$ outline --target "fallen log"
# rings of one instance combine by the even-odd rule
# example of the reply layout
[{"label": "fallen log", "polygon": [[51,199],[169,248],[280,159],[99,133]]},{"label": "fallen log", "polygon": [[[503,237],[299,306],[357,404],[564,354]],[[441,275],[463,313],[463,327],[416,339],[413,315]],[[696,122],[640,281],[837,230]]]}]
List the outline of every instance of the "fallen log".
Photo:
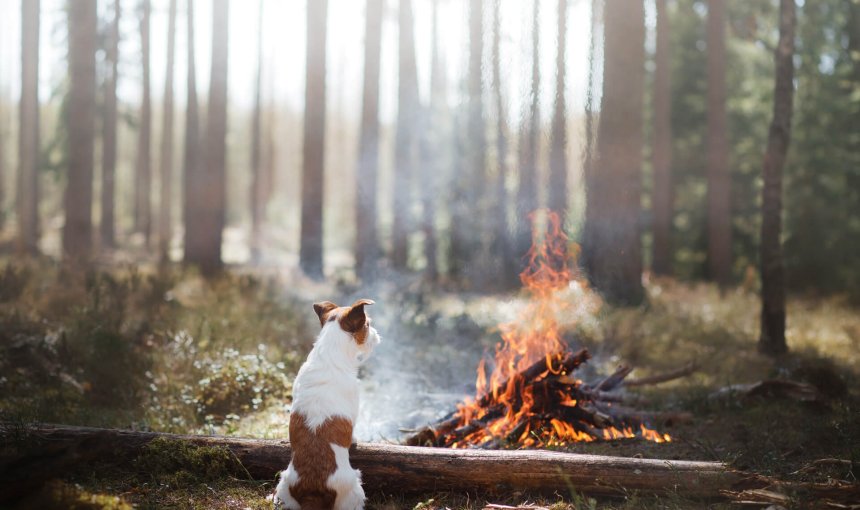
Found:
[{"label": "fallen log", "polygon": [[[767,486],[759,478],[730,469],[722,463],[644,459],[575,454],[536,450],[502,451],[476,450],[458,450],[361,443],[350,448],[350,458],[352,465],[362,471],[365,488],[368,494],[446,491],[500,493],[519,491],[567,493],[571,489],[593,495],[618,495],[635,491],[651,494],[675,493],[694,498],[721,498],[723,494]],[[10,482],[30,476],[28,468],[44,470],[52,462],[68,462],[72,458],[76,466],[87,466],[97,462],[128,462],[135,458],[146,444],[157,438],[187,441],[196,445],[226,447],[235,455],[249,475],[257,479],[273,479],[290,461],[290,449],[288,441],[183,435],[65,426],[40,425],[28,429],[27,436],[38,445],[49,445],[50,457],[37,450],[28,455],[0,461],[0,479]]]}]

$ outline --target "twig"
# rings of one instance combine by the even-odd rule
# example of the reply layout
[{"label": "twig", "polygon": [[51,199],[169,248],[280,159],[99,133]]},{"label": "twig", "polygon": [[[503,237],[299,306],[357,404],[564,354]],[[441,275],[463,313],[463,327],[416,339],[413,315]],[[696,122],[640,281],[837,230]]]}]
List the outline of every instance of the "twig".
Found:
[{"label": "twig", "polygon": [[642,386],[658,384],[685,377],[694,373],[699,369],[695,362],[691,362],[683,367],[672,371],[641,378],[630,380],[626,380],[623,384],[628,387]]}]

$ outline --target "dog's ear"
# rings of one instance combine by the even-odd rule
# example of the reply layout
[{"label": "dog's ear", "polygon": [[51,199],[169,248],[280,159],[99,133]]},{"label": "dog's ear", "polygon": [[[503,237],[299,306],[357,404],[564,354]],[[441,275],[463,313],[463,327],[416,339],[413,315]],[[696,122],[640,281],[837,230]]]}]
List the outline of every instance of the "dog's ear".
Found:
[{"label": "dog's ear", "polygon": [[343,330],[351,333],[355,333],[361,330],[365,325],[367,321],[367,317],[365,313],[364,306],[374,304],[374,301],[369,299],[359,299],[353,303],[347,312],[340,319],[341,326]]},{"label": "dog's ear", "polygon": [[313,307],[320,321],[321,326],[324,326],[330,312],[338,307],[337,305],[329,301],[322,301],[324,302],[315,303]]}]

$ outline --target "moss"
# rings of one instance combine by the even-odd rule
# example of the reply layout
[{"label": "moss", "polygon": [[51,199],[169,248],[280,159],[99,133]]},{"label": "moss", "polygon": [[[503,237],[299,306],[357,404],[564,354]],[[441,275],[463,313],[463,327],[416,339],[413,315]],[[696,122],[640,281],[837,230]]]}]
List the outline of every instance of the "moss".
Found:
[{"label": "moss", "polygon": [[160,480],[170,479],[176,487],[184,487],[205,481],[217,480],[226,477],[243,478],[246,473],[240,462],[227,447],[215,446],[198,446],[186,441],[156,438],[145,446],[134,462],[134,466],[140,471]]}]

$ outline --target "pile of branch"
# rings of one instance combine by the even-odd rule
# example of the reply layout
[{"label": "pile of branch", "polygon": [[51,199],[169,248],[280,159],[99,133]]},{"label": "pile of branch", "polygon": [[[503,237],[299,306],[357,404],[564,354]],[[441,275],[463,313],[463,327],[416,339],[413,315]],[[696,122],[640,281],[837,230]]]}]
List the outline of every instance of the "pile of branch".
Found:
[{"label": "pile of branch", "polygon": [[[792,491],[793,486],[759,476],[732,470],[722,463],[611,457],[536,450],[520,451],[461,450],[380,444],[357,444],[350,449],[350,463],[362,471],[363,483],[368,494],[401,494],[443,491],[494,494],[509,494],[515,491],[552,494],[561,489],[571,489],[591,495],[619,496],[635,491],[645,494],[677,494],[684,497],[708,499],[730,499],[754,489]],[[27,480],[36,477],[50,477],[50,472],[61,466],[78,468],[108,463],[128,467],[148,443],[158,438],[188,442],[199,446],[228,448],[244,468],[243,472],[256,479],[271,480],[290,462],[291,450],[288,441],[181,435],[79,427],[41,425],[26,429],[26,439],[8,437],[8,431],[0,430],[0,441],[23,441],[32,446],[24,454],[0,459],[0,495],[8,494],[8,489],[24,487]],[[821,496],[833,501],[857,501],[860,496],[860,486],[835,487],[810,485],[802,488],[812,497]],[[53,475],[59,477],[69,474],[63,469]]]},{"label": "pile of branch", "polygon": [[[480,446],[494,449],[504,442],[516,442],[526,430],[547,430],[552,419],[560,420],[582,433],[597,439],[604,438],[603,430],[610,428],[622,429],[629,428],[637,429],[644,424],[684,418],[673,414],[646,413],[625,407],[621,396],[612,392],[623,385],[632,368],[622,364],[609,376],[590,384],[578,380],[572,375],[575,370],[590,359],[590,353],[585,349],[576,352],[559,353],[542,358],[509,380],[502,382],[500,388],[514,387],[513,410],[518,412],[523,403],[523,395],[528,393],[533,400],[532,410],[517,423],[505,437],[496,437]],[[473,418],[467,420],[462,412],[455,412],[415,433],[406,439],[406,444],[416,446],[450,447],[455,444],[470,443],[470,436],[484,429],[507,414],[509,404],[502,403],[492,392],[479,397],[475,403],[480,412],[472,413]],[[636,381],[636,385],[655,384],[687,375],[695,371],[695,365],[689,365],[681,370]],[[574,401],[575,405],[565,404]]]}]

